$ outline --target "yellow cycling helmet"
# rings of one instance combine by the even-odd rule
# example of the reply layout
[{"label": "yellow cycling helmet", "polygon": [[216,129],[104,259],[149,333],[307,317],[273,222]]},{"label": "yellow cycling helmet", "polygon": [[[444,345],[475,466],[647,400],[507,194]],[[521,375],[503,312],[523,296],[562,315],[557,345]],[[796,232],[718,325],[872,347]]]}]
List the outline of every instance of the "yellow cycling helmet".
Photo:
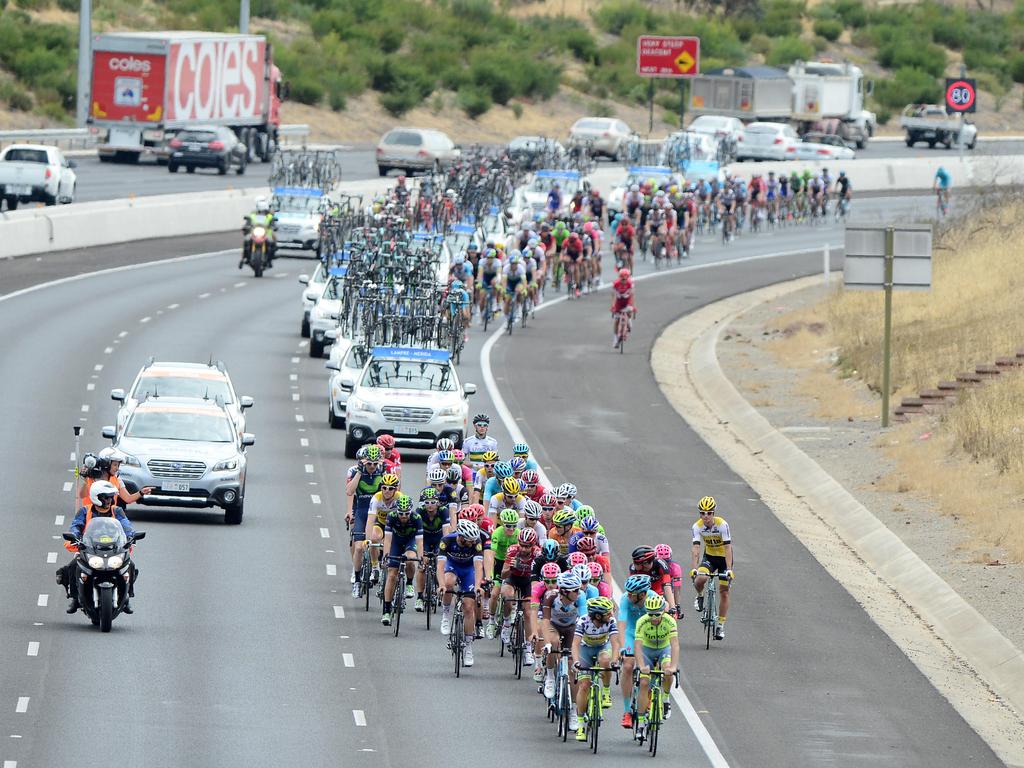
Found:
[{"label": "yellow cycling helmet", "polygon": [[400,484],[400,480],[397,474],[391,473],[385,473],[381,478],[381,484],[382,488],[392,488],[397,489]]},{"label": "yellow cycling helmet", "polygon": [[483,463],[490,463],[497,462],[499,458],[499,454],[495,451],[488,451],[483,454],[481,458]]},{"label": "yellow cycling helmet", "polygon": [[611,599],[604,597],[590,598],[586,603],[588,613],[593,614],[610,614],[614,608],[614,604]]},{"label": "yellow cycling helmet", "polygon": [[716,510],[716,502],[714,498],[710,496],[704,496],[699,500],[698,509],[703,512],[708,512]]},{"label": "yellow cycling helmet", "polygon": [[503,491],[505,494],[515,496],[520,494],[521,490],[521,482],[516,478],[510,477],[504,479],[501,486]]},{"label": "yellow cycling helmet", "polygon": [[647,597],[644,603],[644,608],[648,614],[661,615],[666,609],[666,601],[661,595],[655,594]]}]

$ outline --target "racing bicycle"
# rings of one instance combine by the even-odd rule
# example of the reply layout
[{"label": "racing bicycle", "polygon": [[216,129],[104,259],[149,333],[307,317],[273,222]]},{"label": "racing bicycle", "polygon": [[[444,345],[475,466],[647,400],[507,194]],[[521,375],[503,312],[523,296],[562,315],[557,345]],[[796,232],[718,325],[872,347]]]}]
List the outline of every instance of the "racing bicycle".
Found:
[{"label": "racing bicycle", "polygon": [[576,665],[578,679],[585,677],[591,679],[585,711],[587,735],[591,750],[596,754],[598,750],[599,731],[603,716],[602,700],[604,695],[604,688],[602,673],[613,671],[617,674],[615,684],[618,685],[618,665],[613,665],[609,667],[596,667],[584,668]]},{"label": "racing bicycle", "polygon": [[624,353],[624,345],[629,336],[631,329],[631,313],[626,311],[616,313],[616,323],[617,347],[620,353]]},{"label": "racing bicycle", "polygon": [[464,629],[463,597],[475,597],[476,593],[472,591],[452,591],[454,606],[453,605],[451,630],[448,639],[447,645],[453,656],[455,674],[457,678],[461,676],[461,670],[463,666],[465,646],[466,641]]},{"label": "racing bicycle", "polygon": [[714,636],[718,618],[718,594],[719,574],[711,573],[708,577],[703,593],[703,604],[700,616],[701,622],[705,629],[706,639],[706,649],[710,649],[711,641]]},{"label": "racing bicycle", "polygon": [[395,582],[395,590],[393,594],[392,611],[392,619],[394,636],[398,637],[401,618],[405,606],[406,598],[406,588],[408,581],[405,567],[405,563],[410,562],[420,562],[420,558],[402,556]]}]

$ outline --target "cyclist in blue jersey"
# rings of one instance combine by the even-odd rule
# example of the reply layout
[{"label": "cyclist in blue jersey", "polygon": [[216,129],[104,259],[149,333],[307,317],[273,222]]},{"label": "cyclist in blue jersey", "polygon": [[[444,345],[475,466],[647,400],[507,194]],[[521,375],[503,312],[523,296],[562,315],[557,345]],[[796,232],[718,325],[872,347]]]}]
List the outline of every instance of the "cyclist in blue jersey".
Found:
[{"label": "cyclist in blue jersey", "polygon": [[633,689],[633,681],[635,630],[637,620],[645,614],[645,600],[650,596],[657,596],[657,593],[650,589],[652,582],[650,576],[643,574],[635,574],[626,579],[618,610],[618,626],[620,637],[622,668],[620,683],[623,696],[624,714],[620,724],[625,728],[632,728],[633,724],[629,707]]},{"label": "cyclist in blue jersey", "polygon": [[943,215],[947,212],[951,185],[951,177],[944,167],[940,166],[935,175],[933,185],[933,189],[937,195],[940,208]]},{"label": "cyclist in blue jersey", "polygon": [[516,442],[513,447],[513,458],[522,458],[525,462],[524,470],[538,470],[539,466],[537,462],[530,457],[530,447],[524,442]]},{"label": "cyclist in blue jersey", "polygon": [[469,520],[460,520],[454,532],[443,537],[440,542],[437,563],[437,574],[438,588],[442,595],[442,618],[440,630],[442,635],[450,635],[453,609],[453,597],[456,592],[469,593],[461,597],[464,615],[464,664],[468,667],[473,665],[472,643],[475,636],[476,620],[476,598],[482,595],[484,547],[479,526]]}]

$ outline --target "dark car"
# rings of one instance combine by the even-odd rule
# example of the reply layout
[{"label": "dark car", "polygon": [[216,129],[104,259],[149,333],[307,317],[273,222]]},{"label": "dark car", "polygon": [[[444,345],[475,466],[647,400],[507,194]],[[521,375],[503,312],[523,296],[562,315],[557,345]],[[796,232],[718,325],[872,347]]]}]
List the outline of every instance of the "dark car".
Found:
[{"label": "dark car", "polygon": [[194,173],[196,168],[216,168],[220,175],[225,175],[232,166],[240,176],[245,172],[248,160],[246,147],[229,128],[218,126],[196,127],[181,130],[169,143],[170,152],[167,163],[169,172],[176,173],[179,167],[185,167],[188,173]]}]

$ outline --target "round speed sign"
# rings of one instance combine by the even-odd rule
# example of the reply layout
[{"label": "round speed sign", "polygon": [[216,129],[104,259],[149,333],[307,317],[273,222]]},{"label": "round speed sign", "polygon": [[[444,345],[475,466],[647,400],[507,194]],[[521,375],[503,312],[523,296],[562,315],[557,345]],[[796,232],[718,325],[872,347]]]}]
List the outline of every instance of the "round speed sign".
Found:
[{"label": "round speed sign", "polygon": [[958,79],[948,83],[946,90],[946,104],[949,110],[956,112],[960,112],[973,111],[976,98],[976,89],[973,80]]}]

